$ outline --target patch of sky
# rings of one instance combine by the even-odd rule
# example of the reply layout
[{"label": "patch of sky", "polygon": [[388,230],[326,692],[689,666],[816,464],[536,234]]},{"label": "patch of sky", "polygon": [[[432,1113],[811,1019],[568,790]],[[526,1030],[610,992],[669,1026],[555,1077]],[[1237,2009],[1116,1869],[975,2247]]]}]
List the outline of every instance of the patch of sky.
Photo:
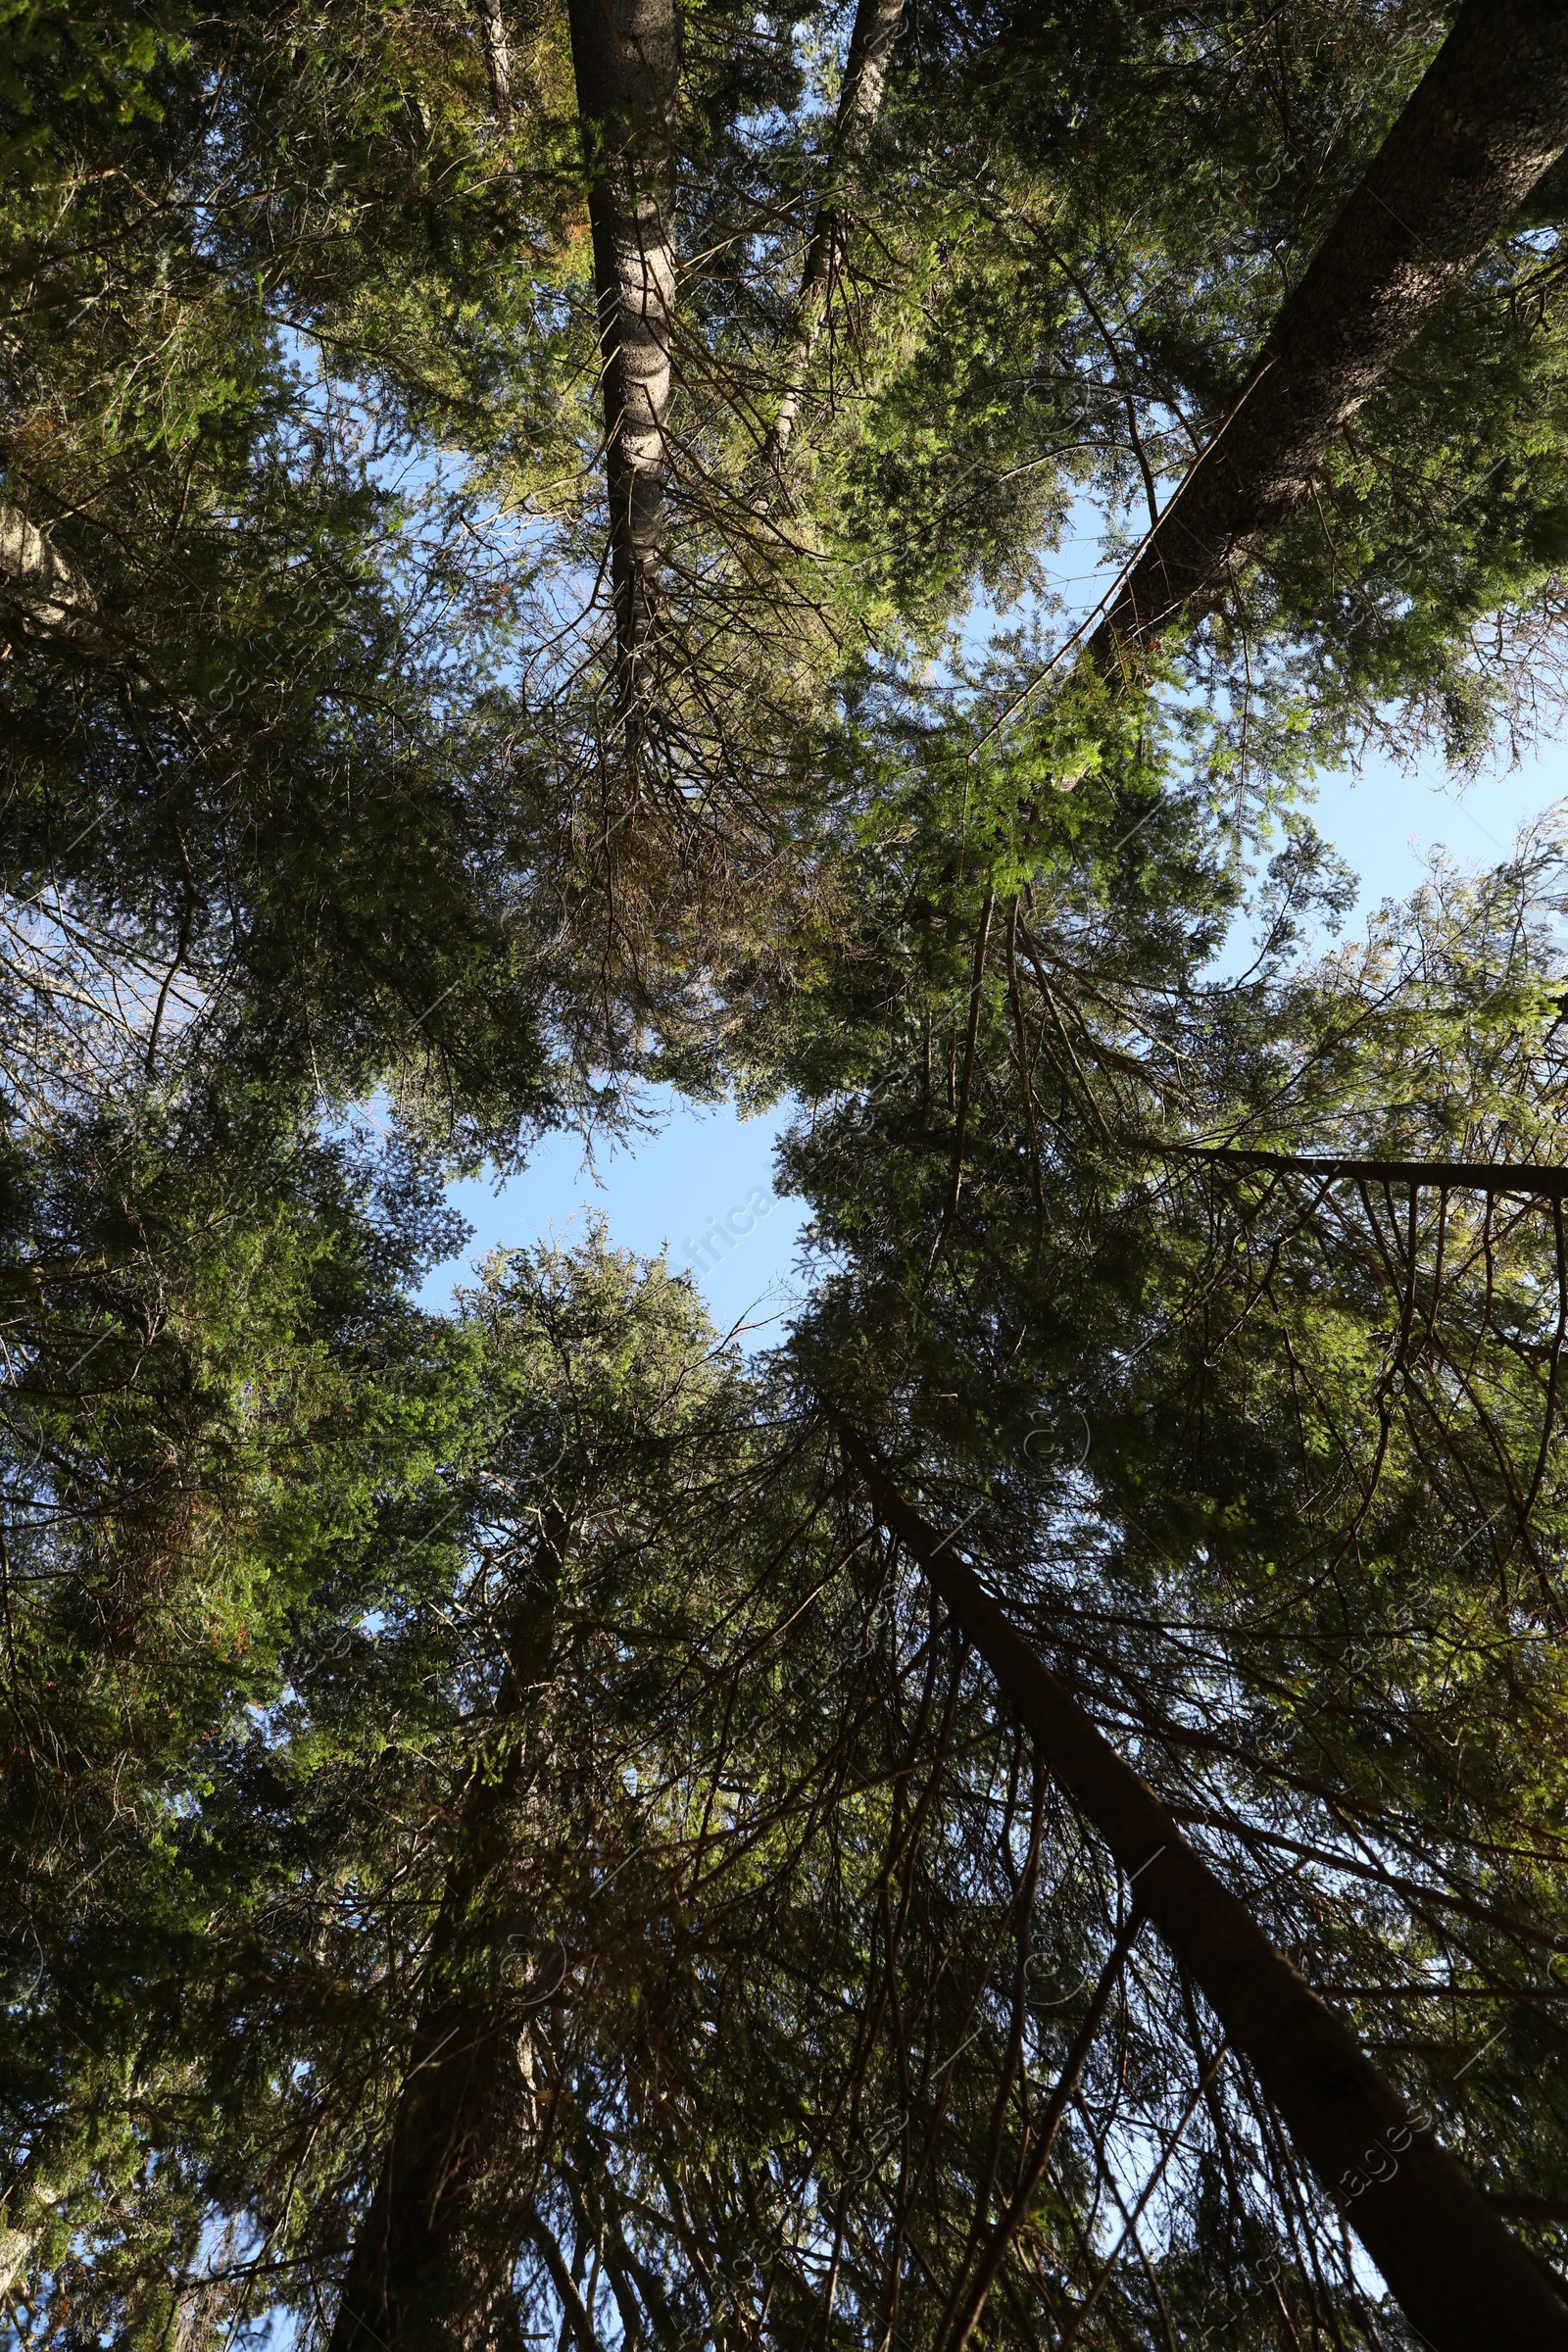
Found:
[{"label": "patch of sky", "polygon": [[1484,868],[1503,863],[1512,856],[1520,833],[1568,800],[1568,743],[1554,738],[1541,743],[1510,769],[1498,766],[1469,782],[1459,781],[1436,756],[1402,769],[1385,757],[1369,758],[1358,773],[1343,771],[1320,780],[1311,819],[1356,873],[1360,884],[1357,912],[1370,910],[1389,898],[1404,898],[1420,884],[1434,857],[1446,853],[1460,868]]},{"label": "patch of sky", "polygon": [[[1509,764],[1498,759],[1473,778],[1459,777],[1435,751],[1402,765],[1386,753],[1371,752],[1358,766],[1320,775],[1306,797],[1306,814],[1355,875],[1358,888],[1347,930],[1390,900],[1404,900],[1426,880],[1435,859],[1446,859],[1464,872],[1502,864],[1513,856],[1520,836],[1568,804],[1568,741],[1545,736]],[[1069,511],[1058,544],[1047,560],[1048,596],[1004,613],[982,596],[974,598],[961,624],[960,643],[965,661],[977,664],[1000,634],[1026,621],[1042,631],[1049,613],[1053,626],[1043,659],[1050,663],[1106,602],[1129,558],[1124,516],[1108,517],[1090,496],[1079,496]],[[1252,923],[1244,906],[1210,971],[1215,979],[1234,979],[1253,961]],[[1262,848],[1263,859],[1283,843],[1278,828]],[[1328,941],[1321,931],[1306,943],[1321,949]]]},{"label": "patch of sky", "polygon": [[[597,1142],[591,1158],[573,1133],[544,1138],[526,1168],[498,1185],[479,1178],[453,1186],[451,1201],[474,1230],[466,1251],[431,1272],[422,1295],[427,1304],[442,1310],[490,1250],[551,1240],[569,1245],[603,1217],[614,1244],[666,1260],[700,1287],[720,1331],[735,1331],[748,1349],[774,1345],[804,1290],[805,1203],[777,1194],[773,1153],[796,1106],[743,1119],[731,1105],[697,1104],[667,1089],[651,1101],[655,1126],[625,1142]],[[1568,744],[1548,739],[1513,764],[1462,783],[1434,756],[1401,769],[1387,756],[1370,756],[1358,769],[1320,777],[1308,813],[1358,877],[1358,895],[1347,924],[1357,926],[1386,900],[1406,898],[1423,881],[1433,857],[1446,855],[1462,868],[1482,869],[1509,858],[1521,831],[1568,799]],[[1049,596],[1004,612],[977,596],[959,633],[964,660],[978,663],[1000,630],[1053,618],[1057,646],[1104,600],[1125,563],[1124,533],[1084,498],[1074,503],[1048,565]],[[1253,961],[1252,923],[1244,907],[1210,972],[1217,981],[1236,977]]]},{"label": "patch of sky", "polygon": [[490,1250],[551,1242],[567,1247],[581,1242],[596,1218],[603,1218],[614,1245],[653,1258],[665,1253],[671,1271],[688,1275],[703,1294],[717,1327],[753,1348],[776,1344],[799,1286],[796,1258],[806,1217],[805,1203],[779,1196],[774,1185],[773,1151],[792,1114],[788,1106],[744,1119],[729,1105],[697,1104],[666,1087],[648,1099],[658,1127],[624,1143],[599,1138],[590,1157],[578,1134],[563,1132],[542,1138],[526,1167],[499,1184],[480,1177],[452,1185],[448,1199],[474,1231],[463,1255],[432,1270],[421,1295],[426,1305],[444,1310]]}]

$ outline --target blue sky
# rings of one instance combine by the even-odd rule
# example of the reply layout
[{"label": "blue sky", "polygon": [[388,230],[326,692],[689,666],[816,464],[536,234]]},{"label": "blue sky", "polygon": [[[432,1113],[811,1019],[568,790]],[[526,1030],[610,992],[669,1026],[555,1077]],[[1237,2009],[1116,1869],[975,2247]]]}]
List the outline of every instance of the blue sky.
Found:
[{"label": "blue sky", "polygon": [[787,1109],[744,1121],[731,1109],[693,1105],[669,1092],[657,1100],[663,1116],[661,1131],[624,1147],[596,1145],[592,1168],[576,1136],[558,1134],[543,1139],[527,1168],[498,1190],[481,1180],[453,1185],[450,1198],[475,1232],[463,1259],[431,1276],[424,1294],[431,1304],[444,1304],[466,1265],[498,1245],[516,1246],[539,1239],[579,1240],[593,1214],[603,1215],[616,1244],[650,1256],[667,1248],[672,1268],[696,1274],[719,1329],[750,1325],[746,1344],[764,1347],[777,1337],[794,1282],[794,1257],[805,1215],[803,1203],[773,1195],[773,1147],[789,1116]]},{"label": "blue sky", "polygon": [[[697,1106],[669,1093],[659,1099],[661,1129],[626,1146],[598,1145],[590,1165],[578,1137],[559,1134],[543,1140],[528,1166],[499,1190],[482,1180],[455,1185],[451,1198],[475,1233],[460,1258],[432,1274],[423,1295],[439,1307],[491,1248],[580,1237],[593,1214],[605,1217],[614,1243],[650,1256],[667,1249],[671,1268],[693,1272],[720,1330],[739,1329],[749,1348],[772,1343],[802,1286],[799,1255],[805,1205],[773,1193],[773,1149],[792,1114],[789,1106],[744,1121],[729,1107]],[[1359,774],[1320,778],[1313,819],[1360,876],[1360,910],[1410,893],[1439,846],[1467,867],[1494,864],[1508,855],[1522,825],[1568,795],[1568,745],[1551,744],[1511,771],[1487,775],[1460,791],[1437,759],[1403,774],[1387,761],[1369,760]],[[1094,606],[1115,577],[1118,560],[1106,556],[1102,520],[1085,501],[1074,511],[1051,566],[1068,627]],[[978,599],[963,633],[972,650],[1000,617]]]},{"label": "blue sky", "polygon": [[1311,812],[1319,830],[1341,850],[1362,880],[1361,906],[1376,906],[1387,896],[1405,896],[1420,878],[1430,851],[1444,845],[1461,865],[1488,866],[1509,856],[1521,828],[1544,809],[1568,799],[1568,745],[1550,742],[1513,771],[1483,776],[1463,791],[1452,785],[1437,760],[1403,776],[1386,762],[1370,762],[1359,779],[1340,775],[1320,781],[1318,802]]},{"label": "blue sky", "polygon": [[[661,1099],[662,1130],[627,1147],[600,1146],[590,1168],[578,1137],[561,1134],[544,1139],[528,1167],[498,1192],[483,1180],[456,1185],[451,1197],[475,1233],[463,1257],[432,1275],[425,1294],[431,1304],[444,1304],[471,1264],[495,1246],[580,1237],[593,1213],[605,1216],[614,1243],[649,1255],[667,1248],[672,1267],[693,1271],[721,1329],[745,1325],[747,1346],[765,1346],[777,1337],[800,1279],[796,1260],[805,1215],[803,1203],[773,1194],[773,1150],[789,1109],[742,1121],[729,1107],[695,1106],[670,1094]],[[1408,776],[1374,762],[1358,777],[1323,779],[1313,818],[1361,876],[1363,909],[1407,893],[1420,878],[1430,851],[1442,844],[1463,864],[1488,865],[1505,857],[1522,824],[1568,793],[1568,747],[1552,745],[1517,769],[1455,791],[1437,762]]]}]

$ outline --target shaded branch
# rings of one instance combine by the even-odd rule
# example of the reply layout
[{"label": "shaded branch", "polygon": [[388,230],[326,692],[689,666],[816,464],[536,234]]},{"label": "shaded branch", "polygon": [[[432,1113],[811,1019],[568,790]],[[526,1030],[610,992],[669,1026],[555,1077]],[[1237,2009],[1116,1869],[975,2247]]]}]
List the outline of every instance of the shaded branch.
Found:
[{"label": "shaded branch", "polygon": [[906,1501],[861,1439],[840,1423],[844,1453],[869,1490],[879,1519],[909,1552],[993,1673],[1007,1707],[1032,1735],[1046,1763],[1099,1832],[1174,1958],[1187,1968],[1330,2193],[1338,2197],[1407,2315],[1438,2352],[1478,2352],[1497,2344],[1568,2352],[1568,2310],[1457,2164],[1430,2135],[1429,2119],[1412,2116],[1349,2033],[1186,1839],[1155,1791],[1118,1755],[1061,1680],[1044,1662],[946,1540]]}]

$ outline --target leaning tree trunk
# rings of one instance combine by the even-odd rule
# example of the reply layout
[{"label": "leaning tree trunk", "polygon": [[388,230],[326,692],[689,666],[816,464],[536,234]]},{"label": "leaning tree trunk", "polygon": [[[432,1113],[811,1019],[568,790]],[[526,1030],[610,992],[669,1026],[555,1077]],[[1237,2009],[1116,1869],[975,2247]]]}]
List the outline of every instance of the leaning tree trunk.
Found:
[{"label": "leaning tree trunk", "polygon": [[1152,642],[1185,612],[1192,616],[1216,601],[1258,540],[1305,502],[1336,433],[1365,401],[1449,291],[1463,280],[1568,141],[1568,11],[1559,0],[1466,0],[1457,21],[1363,178],[1285,304],[1240,396],[1163,514],[1096,634],[1093,650],[1102,666],[1114,665],[1129,647]]},{"label": "leaning tree trunk", "polygon": [[327,2352],[502,2352],[518,2340],[512,2282],[516,2257],[532,2223],[531,2158],[542,2123],[541,2050],[528,1990],[507,1984],[508,1956],[534,1944],[525,1896],[514,1881],[518,1822],[540,1761],[530,1703],[550,1661],[561,1556],[546,1538],[548,1589],[527,1628],[511,1644],[512,1665],[497,1707],[502,1750],[481,1760],[469,1778],[427,1966],[427,1987],[397,2099],[374,2194],[356,2238]]},{"label": "leaning tree trunk", "polygon": [[673,121],[678,89],[680,34],[678,0],[570,0],[568,9],[579,119],[588,179],[602,374],[609,504],[612,599],[615,626],[617,702],[634,755],[647,735],[656,681],[658,580],[666,472],[666,431],[672,393],[671,342],[675,290]]},{"label": "leaning tree trunk", "polygon": [[[844,1453],[869,1489],[879,1519],[904,1544],[991,1670],[1006,1704],[1137,1887],[1137,1903],[1201,1990],[1331,2196],[1342,2196],[1347,2174],[1364,2184],[1347,2210],[1364,2244],[1418,2332],[1439,2352],[1568,2352],[1568,2304],[1491,2209],[1467,2176],[1409,2112],[1344,2025],[1262,1932],[1246,1904],[1226,1888],[1185,1838],[1152,1789],[1121,1757],[943,1538],[905,1500],[862,1441],[841,1426]],[[1374,2162],[1393,2171],[1369,2183],[1361,2168]]]},{"label": "leaning tree trunk", "polygon": [[1304,1174],[1325,1181],[1348,1179],[1378,1186],[1396,1185],[1441,1192],[1465,1191],[1499,1197],[1568,1201],[1568,1166],[1518,1161],[1446,1161],[1432,1159],[1401,1160],[1333,1155],[1299,1155],[1233,1146],[1188,1145],[1162,1140],[1151,1148],[1160,1154],[1225,1169]]},{"label": "leaning tree trunk", "polygon": [[786,386],[771,435],[771,455],[781,462],[790,442],[810,359],[827,317],[833,281],[843,260],[847,210],[857,192],[860,171],[878,120],[887,75],[905,0],[858,0],[835,122],[827,156],[825,180],[808,245],[795,306]]}]

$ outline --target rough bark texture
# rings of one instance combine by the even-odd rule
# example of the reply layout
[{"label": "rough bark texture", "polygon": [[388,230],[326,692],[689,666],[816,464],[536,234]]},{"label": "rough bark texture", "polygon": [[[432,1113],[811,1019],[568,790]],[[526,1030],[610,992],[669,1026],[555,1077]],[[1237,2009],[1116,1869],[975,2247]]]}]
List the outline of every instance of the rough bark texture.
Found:
[{"label": "rough bark texture", "polygon": [[578,108],[588,175],[600,339],[611,532],[612,593],[616,634],[619,701],[634,745],[646,726],[658,619],[657,574],[663,519],[667,427],[672,392],[671,341],[675,295],[674,210],[674,118],[679,76],[680,22],[676,0],[569,0],[569,20]]},{"label": "rough bark texture", "polygon": [[1218,598],[1256,541],[1303,503],[1335,435],[1372,392],[1449,291],[1463,280],[1568,141],[1568,11],[1559,0],[1467,0],[1453,27],[1358,187],[1284,306],[1244,390],[1153,531],[1093,641],[1102,664]]},{"label": "rough bark texture", "polygon": [[[1120,1758],[1070,1693],[933,1528],[903,1498],[860,1439],[843,1431],[844,1451],[867,1485],[882,1523],[905,1544],[993,1673],[1006,1704],[1135,1885],[1138,1904],[1210,2003],[1233,2047],[1246,2056],[1303,2155],[1347,2214],[1414,2327],[1441,2352],[1568,2352],[1568,2307],[1464,2174],[1410,2114],[1350,2034],[1185,1838],[1152,1789]],[[1347,2198],[1345,2176],[1364,2180],[1368,2165],[1393,2172]]]},{"label": "rough bark texture", "polygon": [[529,2215],[529,2145],[535,2135],[537,2108],[527,2034],[490,2006],[434,2001],[421,2019],[374,2199],[358,2234],[330,2343],[335,2352],[500,2352],[517,2337],[511,2278]]},{"label": "rough bark texture", "polygon": [[22,616],[24,627],[69,639],[93,658],[105,659],[116,650],[99,617],[96,599],[86,582],[21,512],[0,500],[0,598]]},{"label": "rough bark texture", "polygon": [[825,186],[817,207],[795,306],[795,320],[786,388],[772,433],[773,455],[782,460],[793,432],[807,369],[825,319],[833,278],[842,261],[846,208],[852,202],[879,115],[887,74],[903,12],[904,0],[858,0],[833,133],[828,151]]},{"label": "rough bark texture", "polygon": [[510,119],[512,108],[512,90],[510,43],[500,0],[476,0],[476,11],[494,112],[498,121],[504,123]]},{"label": "rough bark texture", "polygon": [[532,2152],[538,2142],[544,2087],[530,1994],[504,1982],[509,1958],[528,1936],[527,1905],[514,1878],[518,1818],[538,1766],[537,1741],[529,1723],[532,1696],[549,1660],[560,1559],[547,1539],[543,1568],[549,1591],[509,1646],[514,1664],[497,1705],[506,1742],[499,1769],[476,1770],[467,1787],[427,1968],[428,1986],[395,2109],[374,2196],[356,2238],[328,2352],[511,2352],[518,2337],[511,2283],[519,2247],[532,2227]]}]

